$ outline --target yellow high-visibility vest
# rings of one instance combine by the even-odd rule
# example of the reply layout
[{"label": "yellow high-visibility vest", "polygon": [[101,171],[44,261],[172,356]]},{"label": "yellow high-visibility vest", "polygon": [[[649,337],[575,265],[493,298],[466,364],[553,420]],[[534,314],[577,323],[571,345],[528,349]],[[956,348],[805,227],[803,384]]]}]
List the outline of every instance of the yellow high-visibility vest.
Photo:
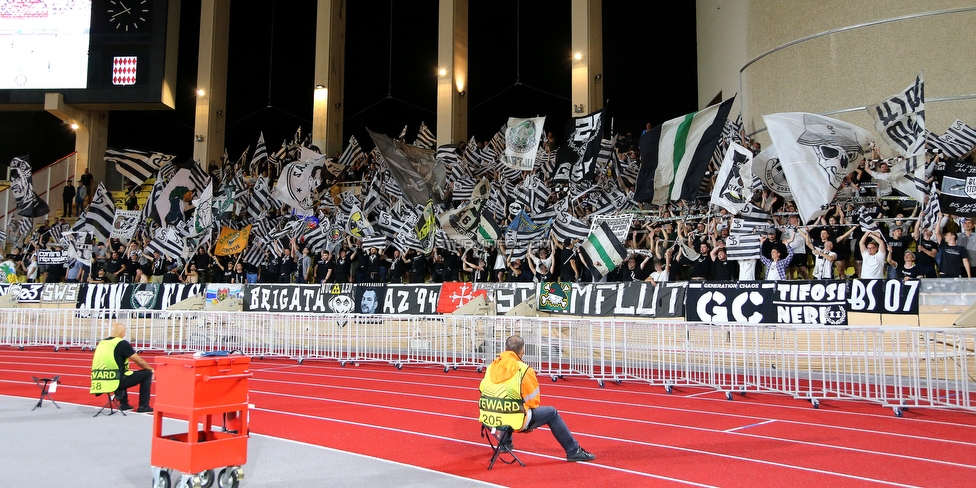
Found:
[{"label": "yellow high-visibility vest", "polygon": [[528,369],[528,365],[520,362],[518,372],[503,383],[494,383],[490,380],[492,364],[488,366],[485,376],[480,385],[481,396],[479,402],[480,415],[479,420],[485,425],[492,427],[508,426],[517,431],[522,429],[526,415],[521,394],[521,386],[522,380]]},{"label": "yellow high-visibility vest", "polygon": [[115,392],[118,388],[122,375],[130,375],[133,373],[129,369],[129,360],[127,359],[122,367],[117,364],[114,353],[116,346],[123,339],[114,337],[100,341],[95,350],[92,365],[90,393],[94,394]]}]

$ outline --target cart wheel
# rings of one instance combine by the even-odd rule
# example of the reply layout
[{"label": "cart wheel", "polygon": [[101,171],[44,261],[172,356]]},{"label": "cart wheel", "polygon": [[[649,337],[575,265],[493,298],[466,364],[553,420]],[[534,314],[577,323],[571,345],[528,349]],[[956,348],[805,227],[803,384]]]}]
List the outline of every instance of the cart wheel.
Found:
[{"label": "cart wheel", "polygon": [[152,488],[171,488],[171,480],[169,472],[164,470],[160,470],[158,477]]},{"label": "cart wheel", "polygon": [[669,384],[665,384],[667,385],[664,385],[665,391],[667,394],[671,394],[673,390],[673,386]]},{"label": "cart wheel", "polygon": [[616,379],[614,380],[616,385],[620,385],[622,384],[622,380],[620,379]]},{"label": "cart wheel", "polygon": [[727,400],[731,401],[733,397],[731,391],[726,391],[725,394]]},{"label": "cart wheel", "polygon": [[304,359],[302,358],[300,358],[297,360],[297,364],[301,365],[302,364],[303,364]]},{"label": "cart wheel", "polygon": [[446,373],[450,371],[450,368],[447,366],[445,366],[443,370]]},{"label": "cart wheel", "polygon": [[340,364],[341,367],[345,367],[346,366],[346,362],[345,361],[341,361]]},{"label": "cart wheel", "polygon": [[213,486],[215,479],[215,475],[214,470],[208,470],[203,472],[199,475],[201,486],[203,488],[209,488]]},{"label": "cart wheel", "polygon": [[552,382],[556,382],[558,379],[559,378],[555,375],[551,375],[551,378]]},{"label": "cart wheel", "polygon": [[903,410],[899,407],[894,407],[893,410],[895,416],[899,418],[903,417]]},{"label": "cart wheel", "polygon": [[240,483],[236,474],[236,468],[223,468],[220,472],[217,478],[217,484],[218,488],[237,488]]},{"label": "cart wheel", "polygon": [[604,384],[603,380],[597,380],[598,384],[598,385],[600,388],[604,388],[605,384]]},{"label": "cart wheel", "polygon": [[815,399],[811,399],[811,403],[814,409],[818,409],[820,405],[820,404],[819,400]]},{"label": "cart wheel", "polygon": [[19,349],[20,351],[24,351],[24,346],[20,346]]},{"label": "cart wheel", "polygon": [[402,370],[403,366],[403,365],[398,363],[398,364],[395,365],[396,369],[401,370]]},{"label": "cart wheel", "polygon": [[455,365],[453,366],[452,367],[453,370],[457,370],[459,368]]},{"label": "cart wheel", "polygon": [[740,390],[739,394],[744,397],[745,395],[746,397],[746,390]]},{"label": "cart wheel", "polygon": [[54,347],[54,352],[58,352],[59,351],[59,347]]},{"label": "cart wheel", "polygon": [[478,366],[476,369],[476,370],[478,373],[482,373],[484,368],[482,366]]}]

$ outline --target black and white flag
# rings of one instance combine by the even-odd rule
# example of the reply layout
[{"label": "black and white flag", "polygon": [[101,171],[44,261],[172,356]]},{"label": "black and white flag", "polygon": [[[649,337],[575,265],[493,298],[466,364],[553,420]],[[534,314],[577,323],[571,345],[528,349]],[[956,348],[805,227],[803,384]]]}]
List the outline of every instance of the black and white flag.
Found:
[{"label": "black and white flag", "polygon": [[17,214],[24,217],[33,218],[40,217],[48,214],[50,209],[47,203],[39,198],[33,187],[32,170],[29,160],[29,156],[13,157],[9,168],[10,180],[10,188],[15,198],[15,202],[17,207]]},{"label": "black and white flag", "polygon": [[914,83],[901,92],[867,108],[874,119],[876,128],[888,145],[904,158],[904,162],[899,161],[892,164],[890,174],[887,178],[890,184],[902,192],[918,201],[923,200],[927,189],[924,160],[926,139],[924,89],[922,74],[920,72]]},{"label": "black and white flag", "polygon": [[116,209],[114,213],[114,219],[110,233],[110,238],[116,238],[128,241],[133,237],[140,221],[141,212],[136,210],[131,211],[125,210],[120,210]]},{"label": "black and white flag", "polygon": [[436,143],[436,137],[425,124],[424,122],[421,122],[420,128],[417,136],[414,142],[414,145],[426,149],[432,149]]},{"label": "black and white flag", "polygon": [[163,164],[174,160],[175,156],[160,153],[130,149],[119,149],[107,148],[104,157],[105,161],[114,163],[120,174],[139,185],[143,184],[146,180],[156,175]]},{"label": "black and white flag", "polygon": [[866,108],[875,121],[875,126],[885,142],[899,154],[906,158],[922,155],[925,149],[925,109],[923,75],[919,73],[914,83],[909,86],[901,92],[883,100],[876,104]]},{"label": "black and white flag", "polygon": [[263,132],[260,132],[258,142],[255,151],[249,164],[249,171],[252,177],[258,177],[261,163],[265,162],[269,157],[264,137]]},{"label": "black and white flag", "polygon": [[92,200],[85,213],[85,220],[87,227],[91,232],[95,236],[101,241],[108,241],[111,236],[114,225],[116,208],[111,196],[105,187],[104,183],[100,182],[92,197]]},{"label": "black and white flag", "polygon": [[825,214],[846,176],[855,171],[873,141],[871,133],[864,129],[843,121],[809,113],[777,113],[763,116],[771,138],[778,152],[784,173],[788,182],[802,222],[810,222]]},{"label": "black and white flag", "polygon": [[721,164],[711,196],[711,204],[724,208],[734,215],[738,214],[746,204],[752,200],[753,174],[753,157],[751,151],[731,141],[729,147]]},{"label": "black and white flag", "polygon": [[568,181],[577,182],[594,179],[597,158],[602,146],[603,120],[604,111],[600,110],[583,117],[574,117],[567,121],[565,132],[567,136],[565,143],[558,148],[556,168],[552,181],[561,183]]},{"label": "black and white flag", "polygon": [[929,229],[935,232],[935,229],[941,210],[936,184],[933,182],[928,193],[922,209],[920,228],[922,230]]},{"label": "black and white flag", "polygon": [[947,130],[942,136],[936,136],[930,132],[928,136],[927,143],[935,149],[939,150],[947,156],[951,158],[961,158],[976,147],[976,129],[972,128],[962,121],[957,119]]},{"label": "black and white flag", "polygon": [[769,226],[769,215],[751,204],[747,204],[742,209],[739,215],[730,222],[730,233],[725,242],[727,258],[732,261],[758,259],[761,254],[761,235]]}]

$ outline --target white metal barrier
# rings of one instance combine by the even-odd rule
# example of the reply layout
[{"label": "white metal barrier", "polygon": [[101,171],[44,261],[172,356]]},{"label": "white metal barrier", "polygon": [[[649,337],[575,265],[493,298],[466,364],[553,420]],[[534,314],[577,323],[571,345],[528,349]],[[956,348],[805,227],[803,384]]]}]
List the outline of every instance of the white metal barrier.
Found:
[{"label": "white metal barrier", "polygon": [[40,346],[92,348],[109,333],[112,322],[120,322],[128,326],[128,338],[136,349],[172,352],[236,350],[251,356],[277,356],[298,359],[328,359],[343,362],[381,361],[400,367],[406,364],[436,364],[445,368],[476,367],[479,371],[505,348],[505,341],[510,335],[520,334],[526,341],[524,360],[542,376],[549,375],[554,381],[567,375],[594,379],[599,382],[633,380],[664,387],[666,391],[683,386],[714,388],[732,399],[734,393],[777,392],[810,401],[816,408],[823,399],[853,399],[878,403],[901,415],[905,408],[956,408],[976,412],[976,330],[896,327],[852,327],[722,324],[496,316],[316,315],[190,311],[112,311],[16,308],[0,310],[0,344],[18,347]]}]

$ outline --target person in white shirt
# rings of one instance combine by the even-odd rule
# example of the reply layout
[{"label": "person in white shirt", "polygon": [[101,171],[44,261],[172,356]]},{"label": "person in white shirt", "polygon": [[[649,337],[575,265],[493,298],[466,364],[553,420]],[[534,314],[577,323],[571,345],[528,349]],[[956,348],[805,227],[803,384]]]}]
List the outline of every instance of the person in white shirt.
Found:
[{"label": "person in white shirt", "polygon": [[816,279],[822,280],[833,279],[833,264],[838,255],[833,250],[833,241],[826,239],[823,242],[823,249],[816,248],[813,244],[806,230],[800,229],[798,231],[803,237],[807,247],[812,251],[815,256],[815,264],[812,276]]},{"label": "person in white shirt", "polygon": [[[867,232],[860,238],[859,245],[862,255],[862,259],[861,272],[859,278],[864,279],[881,279],[885,278],[885,266],[887,251],[887,247],[881,235],[877,232]],[[869,236],[873,241],[868,242]]]},{"label": "person in white shirt", "polygon": [[663,263],[659,258],[656,258],[654,262],[654,271],[643,281],[650,282],[654,287],[659,283],[668,282],[672,257],[674,248],[669,248],[665,254],[665,259]]}]

